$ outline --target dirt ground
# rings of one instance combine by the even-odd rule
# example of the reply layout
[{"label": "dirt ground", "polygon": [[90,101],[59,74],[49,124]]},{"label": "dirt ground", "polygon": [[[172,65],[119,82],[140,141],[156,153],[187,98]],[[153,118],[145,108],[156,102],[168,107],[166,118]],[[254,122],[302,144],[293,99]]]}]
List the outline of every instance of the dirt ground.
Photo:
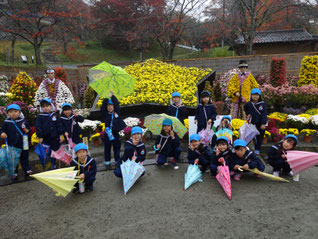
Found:
[{"label": "dirt ground", "polygon": [[36,180],[0,187],[0,212],[1,238],[139,238],[311,238],[317,238],[318,226],[318,167],[311,168],[300,175],[300,182],[275,182],[265,178],[255,178],[253,174],[246,173],[239,182],[232,182],[232,201],[229,200],[216,180],[210,178],[209,174],[204,174],[204,182],[192,185],[187,191],[183,191],[184,179],[187,164],[181,164],[180,170],[174,170],[169,166],[160,168],[156,166],[146,166],[146,175],[136,183],[126,196],[123,195],[122,181],[114,176],[112,171],[98,172],[94,191],[82,194],[70,194],[65,198],[56,196],[48,187]]}]

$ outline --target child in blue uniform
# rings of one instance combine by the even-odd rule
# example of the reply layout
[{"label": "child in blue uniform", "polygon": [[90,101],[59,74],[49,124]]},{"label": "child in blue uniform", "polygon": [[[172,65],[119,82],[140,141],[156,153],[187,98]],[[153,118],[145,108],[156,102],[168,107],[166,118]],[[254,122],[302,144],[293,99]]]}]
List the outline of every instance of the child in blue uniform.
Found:
[{"label": "child in blue uniform", "polygon": [[288,154],[287,150],[294,150],[298,142],[298,140],[297,136],[290,134],[285,136],[284,140],[283,140],[277,144],[272,146],[268,151],[268,162],[273,168],[273,175],[275,176],[279,176],[281,171],[282,172],[290,176],[293,176],[293,171],[292,173],[289,163],[288,165],[286,154]]},{"label": "child in blue uniform", "polygon": [[[226,115],[222,117],[220,124],[217,128],[216,131],[217,129],[216,133],[217,132],[220,130],[224,129],[228,129],[232,131],[231,121],[231,117],[227,115]],[[211,144],[211,145],[212,151],[216,145],[216,143],[217,137],[215,133],[212,137]]]},{"label": "child in blue uniform", "polygon": [[61,120],[63,127],[63,131],[66,138],[71,138],[73,142],[73,143],[77,144],[82,143],[82,140],[80,136],[82,132],[81,128],[78,123],[80,122],[80,123],[84,121],[84,117],[80,116],[82,115],[73,114],[72,105],[68,103],[65,103],[62,105]]},{"label": "child in blue uniform", "polygon": [[[55,108],[52,103],[50,99],[45,98],[40,101],[41,108],[40,106],[40,113],[36,119],[36,133],[40,144],[44,144],[50,146],[50,150],[56,151],[59,149],[63,140],[62,136],[63,132],[63,128],[62,123],[58,115],[55,111]],[[55,165],[56,159],[51,157],[51,169],[55,169]]]},{"label": "child in blue uniform", "polygon": [[128,160],[133,160],[138,163],[144,161],[146,157],[146,149],[144,144],[142,141],[142,129],[137,126],[132,128],[131,133],[131,139],[125,142],[124,148],[125,148],[124,154],[119,161],[116,162],[116,169],[115,167],[114,173],[117,177],[122,178],[122,174],[120,166],[122,163]]},{"label": "child in blue uniform", "polygon": [[110,139],[106,132],[105,134],[104,139],[105,162],[105,166],[110,166],[111,156],[111,147],[113,144],[114,156],[116,162],[120,160],[120,152],[121,144],[119,132],[125,128],[126,126],[125,122],[123,120],[120,115],[120,109],[118,99],[114,96],[112,92],[110,92],[110,99],[104,99],[102,104],[101,111],[104,124],[105,122],[105,127],[110,129],[114,138],[115,139],[111,140]]},{"label": "child in blue uniform", "polygon": [[[249,168],[252,169],[256,168],[260,171],[264,171],[265,167],[265,166],[262,162],[252,151],[248,149],[245,141],[241,139],[238,139],[234,141],[234,145],[235,153],[232,154],[229,160],[229,167],[230,171],[234,171],[235,173],[233,179],[237,181],[239,181],[241,177],[241,172],[237,169],[241,168],[245,171],[249,169]],[[256,174],[256,177],[259,177],[261,175]]]},{"label": "child in blue uniform", "polygon": [[254,141],[255,147],[255,154],[259,155],[260,154],[260,150],[264,136],[267,122],[267,112],[266,105],[262,99],[260,89],[256,88],[255,88],[251,90],[251,92],[250,101],[245,104],[244,107],[245,114],[247,115],[247,119],[250,120],[250,123],[255,125],[260,134],[256,136]]},{"label": "child in blue uniform", "polygon": [[212,127],[217,115],[216,109],[212,102],[211,96],[210,92],[206,91],[202,91],[201,94],[201,98],[200,102],[201,102],[197,107],[195,117],[195,122],[197,125],[197,133],[201,131],[202,130],[207,128],[208,124],[212,125],[210,126]]},{"label": "child in blue uniform", "polygon": [[205,172],[209,171],[207,170],[211,160],[211,153],[208,147],[209,146],[204,145],[201,141],[200,135],[196,134],[192,134],[190,137],[190,144],[188,150],[188,160],[189,164],[195,164],[200,165],[202,166],[201,171]]},{"label": "child in blue uniform", "polygon": [[164,120],[163,119],[161,135],[160,133],[157,138],[154,147],[156,152],[157,158],[157,163],[159,166],[164,165],[162,164],[168,165],[167,161],[168,157],[173,157],[172,164],[174,169],[178,169],[179,168],[177,164],[179,160],[182,150],[180,146],[180,139],[177,134],[173,131],[173,125],[172,127],[173,122],[169,119],[168,118]]},{"label": "child in blue uniform", "polygon": [[[22,113],[21,112],[21,108],[16,104],[12,104],[7,107],[7,119],[3,122],[1,130],[0,129],[1,134],[1,138],[3,139],[7,138],[8,145],[18,148],[22,150],[20,157],[20,163],[25,175],[26,180],[32,173],[31,169],[29,165],[29,150],[23,150],[23,134],[27,134],[29,131],[29,126]],[[17,165],[14,175],[14,179],[17,179],[18,173],[18,167]]]},{"label": "child in blue uniform", "polygon": [[177,118],[181,121],[182,124],[184,124],[184,120],[186,116],[186,108],[182,103],[181,98],[181,94],[178,92],[174,92],[172,95],[171,103],[168,108],[166,114]]},{"label": "child in blue uniform", "polygon": [[230,156],[231,156],[231,150],[229,149],[229,145],[228,140],[225,136],[221,136],[217,138],[216,143],[215,150],[212,154],[210,168],[211,176],[214,177],[216,176],[217,172],[217,167],[220,166],[224,165],[228,165]]},{"label": "child in blue uniform", "polygon": [[[85,185],[85,189],[89,191],[93,191],[93,184],[96,178],[97,169],[95,160],[91,157],[88,154],[88,149],[85,143],[80,143],[75,146],[74,150],[76,154],[77,157],[71,161],[70,166],[75,166],[75,170],[79,170],[79,175],[80,181],[82,181]],[[79,189],[79,183],[76,183],[75,186],[76,188],[72,191],[75,193],[80,190]]]}]

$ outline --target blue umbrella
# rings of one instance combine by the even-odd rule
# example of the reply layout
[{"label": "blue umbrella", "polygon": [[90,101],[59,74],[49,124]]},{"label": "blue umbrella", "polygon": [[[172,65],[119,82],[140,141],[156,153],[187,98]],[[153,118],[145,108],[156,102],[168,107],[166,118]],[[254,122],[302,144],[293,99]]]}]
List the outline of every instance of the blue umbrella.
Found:
[{"label": "blue umbrella", "polygon": [[198,166],[199,165],[191,164],[190,164],[185,175],[185,181],[184,190],[186,190],[193,184],[197,182],[203,182],[202,177],[202,173]]},{"label": "blue umbrella", "polygon": [[13,182],[14,178],[14,175],[16,168],[18,164],[18,161],[20,157],[22,149],[16,148],[12,146],[8,146],[7,139],[5,139],[5,141],[6,147],[1,149],[0,156],[0,163],[3,168],[8,172]]},{"label": "blue umbrella", "polygon": [[50,148],[50,146],[43,144],[37,144],[34,151],[39,157],[41,163],[43,168],[43,171],[45,171],[45,168],[47,160],[49,156]]},{"label": "blue umbrella", "polygon": [[140,177],[144,174],[145,170],[144,166],[140,163],[136,163],[135,161],[131,160],[126,160],[126,162],[124,162],[120,165],[122,174],[123,181],[124,193],[126,195],[128,191]]}]

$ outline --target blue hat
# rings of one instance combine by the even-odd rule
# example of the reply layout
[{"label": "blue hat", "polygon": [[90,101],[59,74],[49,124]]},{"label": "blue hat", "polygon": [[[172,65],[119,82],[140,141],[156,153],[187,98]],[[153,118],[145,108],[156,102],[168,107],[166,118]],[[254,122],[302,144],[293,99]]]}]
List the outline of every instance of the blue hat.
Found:
[{"label": "blue hat", "polygon": [[221,141],[219,140],[223,140],[227,142],[228,144],[228,138],[225,137],[225,136],[221,136],[217,138],[216,142]]},{"label": "blue hat", "polygon": [[209,91],[205,90],[203,91],[202,91],[200,95],[202,96],[200,97],[210,97],[211,95],[211,93]]},{"label": "blue hat", "polygon": [[78,151],[83,149],[84,150],[88,151],[87,145],[83,143],[78,143],[80,144],[77,144],[74,148],[75,153]]},{"label": "blue hat", "polygon": [[290,138],[294,139],[296,141],[296,145],[298,143],[298,139],[297,136],[296,136],[292,134],[289,134],[285,136],[285,139]]},{"label": "blue hat", "polygon": [[11,104],[7,107],[7,111],[12,110],[10,109],[14,109],[20,111],[21,111],[21,109],[19,105],[15,104]]},{"label": "blue hat", "polygon": [[165,126],[163,125],[170,126],[173,124],[173,123],[171,119],[167,118],[163,120],[162,125]]},{"label": "blue hat", "polygon": [[110,98],[107,103],[108,104],[114,105],[112,104],[114,104],[112,100]]},{"label": "blue hat", "polygon": [[134,127],[133,127],[131,131],[131,135],[138,134],[136,133],[141,134],[143,133],[143,132],[141,128],[142,127],[136,126]]},{"label": "blue hat", "polygon": [[239,146],[244,147],[248,146],[247,145],[245,141],[241,139],[238,139],[234,141],[234,146],[233,144],[234,148]]},{"label": "blue hat", "polygon": [[40,102],[41,103],[45,102],[51,104],[52,104],[51,100],[47,98],[43,98]]},{"label": "blue hat", "polygon": [[221,121],[225,119],[229,119],[227,120],[231,121],[231,116],[227,115],[226,115],[222,117]]},{"label": "blue hat", "polygon": [[190,142],[194,140],[196,141],[200,141],[201,139],[200,135],[198,134],[192,134],[190,137]]},{"label": "blue hat", "polygon": [[72,105],[69,103],[65,103],[62,105],[62,109],[67,106],[71,108],[72,108]]},{"label": "blue hat", "polygon": [[181,97],[181,94],[179,92],[175,92],[173,93],[172,94],[172,98],[175,97]]},{"label": "blue hat", "polygon": [[261,90],[257,88],[255,88],[251,90],[251,95],[256,94],[262,95],[261,94]]}]

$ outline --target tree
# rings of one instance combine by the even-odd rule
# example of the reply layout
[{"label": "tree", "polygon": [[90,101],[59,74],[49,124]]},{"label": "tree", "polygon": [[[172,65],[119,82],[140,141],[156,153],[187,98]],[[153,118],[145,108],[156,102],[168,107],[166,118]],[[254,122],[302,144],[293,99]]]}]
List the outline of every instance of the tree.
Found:
[{"label": "tree", "polygon": [[186,17],[197,14],[203,2],[202,0],[168,0],[163,11],[158,11],[160,14],[157,15],[157,19],[153,34],[160,46],[161,50],[162,57],[165,61],[167,59],[172,60],[175,48],[178,42],[181,40],[185,30],[185,23]]}]

